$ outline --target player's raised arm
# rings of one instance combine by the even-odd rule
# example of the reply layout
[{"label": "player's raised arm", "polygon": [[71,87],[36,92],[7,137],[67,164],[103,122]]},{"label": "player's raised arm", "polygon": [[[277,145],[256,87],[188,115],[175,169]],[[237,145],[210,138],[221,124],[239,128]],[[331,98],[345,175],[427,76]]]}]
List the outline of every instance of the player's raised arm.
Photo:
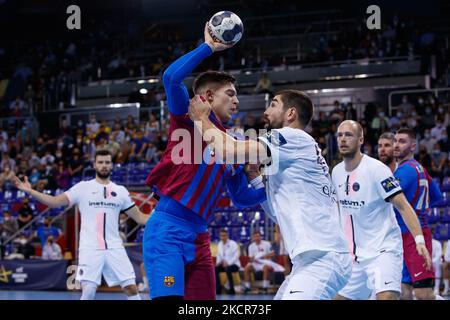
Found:
[{"label": "player's raised arm", "polygon": [[175,115],[182,115],[188,112],[189,96],[187,89],[183,83],[183,80],[192,73],[193,69],[199,65],[202,61],[216,51],[222,51],[232,46],[230,45],[226,45],[216,41],[210,36],[206,23],[204,32],[205,42],[194,50],[184,55],[172,63],[166,70],[163,75],[163,83],[167,96],[169,111]]},{"label": "player's raised arm", "polygon": [[424,258],[427,270],[430,270],[432,266],[432,263],[430,255],[425,245],[425,242],[420,223],[416,214],[404,195],[403,193],[398,193],[390,198],[390,201],[394,206],[400,213],[406,225],[413,236],[414,236],[418,253]]},{"label": "player's raised arm", "polygon": [[28,180],[28,177],[24,176],[24,183],[15,175],[12,179],[13,184],[17,189],[21,190],[35,198],[38,201],[52,208],[54,208],[68,205],[70,204],[69,200],[65,194],[65,192],[57,196],[53,196],[42,193],[32,189],[31,185]]},{"label": "player's raised arm", "polygon": [[190,100],[189,111],[189,115],[191,119],[195,124],[198,130],[201,131],[203,139],[212,146],[216,153],[216,157],[220,157],[225,164],[236,159],[244,159],[244,162],[248,162],[249,159],[253,159],[261,163],[265,163],[269,162],[270,158],[265,145],[259,141],[253,140],[240,141],[235,139],[231,136],[217,128],[209,119],[209,115],[211,111],[211,107],[205,98],[196,95]]}]

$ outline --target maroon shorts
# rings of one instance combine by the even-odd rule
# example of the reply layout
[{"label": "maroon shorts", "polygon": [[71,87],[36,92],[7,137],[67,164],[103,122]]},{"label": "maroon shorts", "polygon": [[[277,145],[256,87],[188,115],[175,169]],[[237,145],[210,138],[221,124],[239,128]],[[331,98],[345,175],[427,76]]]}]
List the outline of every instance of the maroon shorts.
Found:
[{"label": "maroon shorts", "polygon": [[[421,256],[417,252],[415,240],[411,233],[407,232],[402,234],[403,242],[404,257],[404,261],[412,283],[422,280],[427,279],[435,279],[434,269],[426,270],[425,259]],[[423,228],[422,230],[425,240],[425,244],[431,258],[432,254],[432,238],[431,233],[429,228]]]},{"label": "maroon shorts", "polygon": [[215,271],[210,248],[210,237],[209,232],[198,234],[195,243],[195,260],[185,266],[185,289],[184,300],[216,300],[215,275]]}]

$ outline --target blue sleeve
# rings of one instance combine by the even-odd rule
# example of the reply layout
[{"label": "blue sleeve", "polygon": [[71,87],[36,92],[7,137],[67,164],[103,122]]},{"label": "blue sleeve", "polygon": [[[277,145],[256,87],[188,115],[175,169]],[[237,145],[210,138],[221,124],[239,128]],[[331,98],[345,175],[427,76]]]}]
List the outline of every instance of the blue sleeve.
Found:
[{"label": "blue sleeve", "polygon": [[395,179],[396,178],[400,181],[400,185],[406,197],[408,197],[407,193],[412,189],[410,188],[415,186],[414,185],[417,180],[417,172],[408,165],[404,165],[400,167],[394,172]]},{"label": "blue sleeve", "polygon": [[442,200],[442,193],[438,184],[434,181],[430,179],[431,180],[429,184],[429,189],[430,203],[430,207],[431,207],[436,203]]},{"label": "blue sleeve", "polygon": [[255,189],[248,186],[247,176],[243,170],[242,170],[237,173],[228,179],[226,179],[226,183],[230,194],[231,199],[235,206],[239,208],[251,207],[259,204],[267,200],[265,188]]},{"label": "blue sleeve", "polygon": [[197,66],[207,57],[213,53],[212,49],[205,43],[204,43],[192,51],[184,55],[172,63],[165,71],[163,75],[163,83],[166,93],[170,113],[174,115],[182,115],[188,112],[189,99],[189,95],[186,87],[183,83],[183,81],[193,70]]}]

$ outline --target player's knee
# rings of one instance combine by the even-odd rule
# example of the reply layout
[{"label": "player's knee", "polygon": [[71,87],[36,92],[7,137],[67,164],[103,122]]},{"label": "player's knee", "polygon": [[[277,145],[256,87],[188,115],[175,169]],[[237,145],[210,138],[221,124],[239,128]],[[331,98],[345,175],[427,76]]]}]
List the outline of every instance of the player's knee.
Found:
[{"label": "player's knee", "polygon": [[422,288],[420,289],[415,289],[415,296],[417,300],[434,300],[435,298],[435,296],[433,290],[430,288]]},{"label": "player's knee", "polygon": [[377,300],[398,300],[399,298],[399,293],[392,291],[384,291],[386,292],[381,292],[377,294]]},{"label": "player's knee", "polygon": [[97,284],[93,282],[89,281],[82,281],[81,283],[82,291],[82,295],[80,299],[83,300],[92,300],[96,297],[95,296],[97,288]]}]

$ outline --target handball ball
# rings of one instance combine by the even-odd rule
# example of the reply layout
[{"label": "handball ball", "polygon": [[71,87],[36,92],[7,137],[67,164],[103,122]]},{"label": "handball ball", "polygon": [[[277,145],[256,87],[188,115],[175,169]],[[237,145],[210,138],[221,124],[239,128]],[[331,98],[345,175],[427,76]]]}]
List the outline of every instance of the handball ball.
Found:
[{"label": "handball ball", "polygon": [[208,27],[210,34],[215,40],[225,44],[231,44],[233,45],[238,42],[241,38],[244,30],[242,21],[235,13],[228,11],[220,11],[212,16],[208,23]]}]

